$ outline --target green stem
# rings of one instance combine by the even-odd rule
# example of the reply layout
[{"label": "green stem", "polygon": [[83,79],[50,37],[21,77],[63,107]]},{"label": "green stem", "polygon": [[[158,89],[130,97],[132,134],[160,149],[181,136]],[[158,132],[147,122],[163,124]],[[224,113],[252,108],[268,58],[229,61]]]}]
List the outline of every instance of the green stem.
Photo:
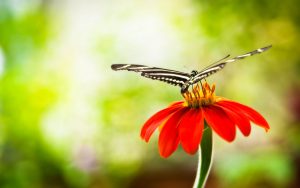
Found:
[{"label": "green stem", "polygon": [[213,145],[212,138],[212,131],[210,127],[206,126],[204,127],[206,127],[203,133],[203,135],[200,148],[199,149],[199,159],[198,164],[197,173],[193,188],[202,188],[204,187],[210,171],[210,169],[212,162],[212,149]]}]

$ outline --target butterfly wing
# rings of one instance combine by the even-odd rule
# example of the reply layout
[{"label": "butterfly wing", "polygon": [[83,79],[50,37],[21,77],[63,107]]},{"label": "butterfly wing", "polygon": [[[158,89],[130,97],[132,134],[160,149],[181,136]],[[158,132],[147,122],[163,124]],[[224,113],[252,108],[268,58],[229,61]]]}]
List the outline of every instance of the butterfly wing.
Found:
[{"label": "butterfly wing", "polygon": [[112,64],[111,68],[116,71],[121,70],[125,70],[137,72],[141,72],[141,76],[143,76],[151,79],[156,80],[162,81],[173,85],[177,85],[181,87],[190,77],[190,74],[185,73],[173,70],[161,68],[153,67],[149,67],[144,65],[132,64]]},{"label": "butterfly wing", "polygon": [[196,83],[203,79],[204,79],[212,74],[213,74],[223,69],[227,63],[231,63],[236,61],[239,60],[243,59],[250,56],[261,53],[267,50],[273,46],[270,45],[262,48],[260,48],[242,55],[237,56],[231,59],[229,59],[217,64],[213,64],[209,66],[201,71],[192,79],[192,83]]}]

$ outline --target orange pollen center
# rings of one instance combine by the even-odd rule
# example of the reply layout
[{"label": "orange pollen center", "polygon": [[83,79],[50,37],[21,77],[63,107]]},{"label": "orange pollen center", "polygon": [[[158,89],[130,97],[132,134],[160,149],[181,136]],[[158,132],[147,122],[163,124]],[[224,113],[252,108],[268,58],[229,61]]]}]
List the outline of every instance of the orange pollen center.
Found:
[{"label": "orange pollen center", "polygon": [[185,99],[185,105],[194,108],[198,108],[204,106],[210,105],[216,102],[216,97],[214,92],[215,90],[215,86],[213,83],[212,87],[207,83],[206,82],[202,84],[202,88],[198,83],[196,86],[193,86],[192,90],[184,93],[183,96]]}]

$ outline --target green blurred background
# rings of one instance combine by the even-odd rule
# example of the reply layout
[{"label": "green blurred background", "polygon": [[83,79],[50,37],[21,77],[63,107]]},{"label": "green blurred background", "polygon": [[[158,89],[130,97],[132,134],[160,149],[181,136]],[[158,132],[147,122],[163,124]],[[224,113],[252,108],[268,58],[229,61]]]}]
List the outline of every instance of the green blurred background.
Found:
[{"label": "green blurred background", "polygon": [[216,94],[235,100],[252,107],[264,115],[271,127],[268,133],[253,124],[251,136],[245,138],[239,133],[234,143],[228,143],[215,135],[214,162],[207,186],[211,188],[240,187],[300,187],[300,44],[300,2],[296,0],[279,1],[255,0],[244,1],[232,0],[197,1],[191,0],[139,1],[95,0],[91,1],[77,0],[0,0],[0,187],[11,188],[43,187],[140,188],[183,188],[192,186],[196,171],[197,157],[185,154],[180,147],[169,159],[164,159],[159,156],[157,145],[157,132],[148,145],[140,139],[139,132],[142,125],[151,115],[174,101],[182,99],[178,88],[159,82],[146,79],[130,72],[115,72],[110,69],[111,63],[134,63],[162,67],[189,72],[193,69],[200,69],[228,54],[237,55],[271,44],[273,48],[264,53],[227,66],[223,71],[210,77],[207,81],[217,84]]}]

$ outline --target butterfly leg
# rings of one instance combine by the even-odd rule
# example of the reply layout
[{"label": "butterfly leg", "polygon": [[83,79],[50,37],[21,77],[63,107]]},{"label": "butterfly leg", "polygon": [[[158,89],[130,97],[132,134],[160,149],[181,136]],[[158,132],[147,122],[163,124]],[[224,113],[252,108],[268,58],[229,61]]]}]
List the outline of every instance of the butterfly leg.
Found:
[{"label": "butterfly leg", "polygon": [[[200,83],[201,87],[203,94],[204,92],[203,86],[201,80],[199,81]],[[207,81],[205,80],[204,78],[205,82]]]}]

